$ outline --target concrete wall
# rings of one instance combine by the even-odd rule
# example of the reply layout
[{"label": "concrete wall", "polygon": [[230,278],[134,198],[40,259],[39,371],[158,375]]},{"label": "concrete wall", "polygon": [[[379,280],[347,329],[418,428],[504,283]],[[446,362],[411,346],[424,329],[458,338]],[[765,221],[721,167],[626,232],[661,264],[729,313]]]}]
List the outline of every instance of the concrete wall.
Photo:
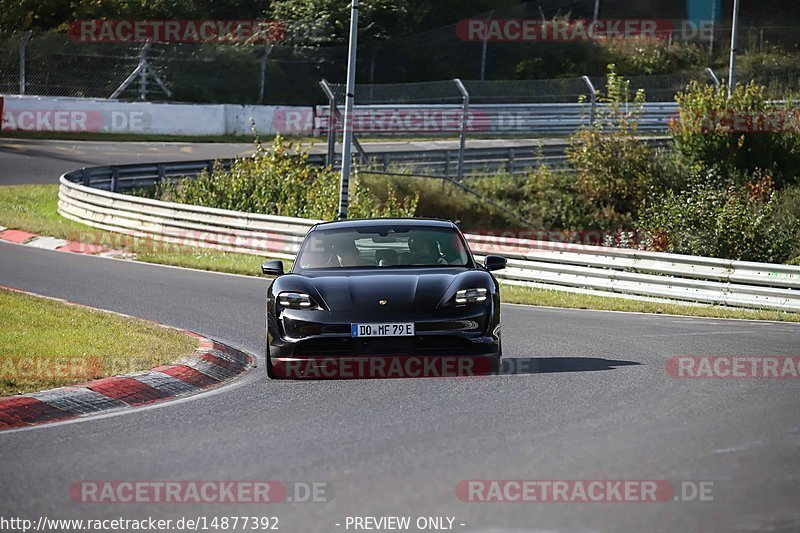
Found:
[{"label": "concrete wall", "polygon": [[251,118],[261,135],[273,135],[278,132],[288,134],[312,134],[314,124],[314,112],[312,107],[250,106],[221,104],[217,105],[129,102],[95,99],[11,95],[2,95],[5,100],[2,117],[2,131],[28,131],[51,132],[55,131],[123,133],[171,135],[222,135],[226,134],[245,135],[251,133]]}]

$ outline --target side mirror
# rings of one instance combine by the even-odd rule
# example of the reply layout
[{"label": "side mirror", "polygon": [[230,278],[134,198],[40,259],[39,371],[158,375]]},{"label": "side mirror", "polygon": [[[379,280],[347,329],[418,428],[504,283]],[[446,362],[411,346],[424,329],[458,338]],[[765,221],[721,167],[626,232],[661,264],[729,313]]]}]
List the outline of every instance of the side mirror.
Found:
[{"label": "side mirror", "polygon": [[507,260],[505,257],[493,255],[485,256],[484,264],[486,271],[492,271],[501,270],[507,267]]},{"label": "side mirror", "polygon": [[266,262],[262,266],[262,274],[267,275],[275,276],[279,276],[284,274],[284,268],[283,261],[278,260]]}]

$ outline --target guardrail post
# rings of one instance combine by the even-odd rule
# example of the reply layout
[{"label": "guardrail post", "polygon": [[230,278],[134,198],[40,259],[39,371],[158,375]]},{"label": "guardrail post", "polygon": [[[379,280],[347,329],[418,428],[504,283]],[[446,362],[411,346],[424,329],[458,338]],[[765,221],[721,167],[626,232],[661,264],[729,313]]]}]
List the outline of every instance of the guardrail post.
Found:
[{"label": "guardrail post", "polygon": [[509,148],[508,151],[508,155],[506,169],[509,174],[513,174],[514,172],[515,156],[515,151],[513,148]]},{"label": "guardrail post", "polygon": [[581,77],[589,90],[590,94],[590,101],[591,105],[590,114],[590,122],[594,125],[596,115],[597,93],[596,89],[588,76],[585,75]]},{"label": "guardrail post", "polygon": [[468,122],[470,99],[469,93],[460,79],[456,78],[454,82],[462,95],[463,106],[461,124],[458,168],[456,180],[460,182],[463,178],[464,170],[464,162],[466,146],[466,136],[468,128]]},{"label": "guardrail post", "polygon": [[120,170],[116,167],[112,167],[112,171],[110,187],[110,192],[114,192],[115,194],[117,187],[117,183],[119,171]]},{"label": "guardrail post", "polygon": [[20,42],[19,49],[20,60],[19,61],[19,94],[23,95],[26,94],[26,52],[27,46],[32,36],[33,32],[32,30],[28,30],[23,36]]}]

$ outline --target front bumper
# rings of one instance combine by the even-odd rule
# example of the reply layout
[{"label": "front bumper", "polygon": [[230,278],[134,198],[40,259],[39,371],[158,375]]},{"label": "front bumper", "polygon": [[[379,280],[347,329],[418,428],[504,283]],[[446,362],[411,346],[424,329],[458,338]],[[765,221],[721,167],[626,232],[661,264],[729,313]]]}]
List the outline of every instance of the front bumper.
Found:
[{"label": "front bumper", "polygon": [[[361,316],[336,315],[336,321],[331,321],[329,313],[322,311],[285,311],[279,320],[269,319],[269,354],[274,372],[280,377],[330,379],[408,377],[434,377],[483,375],[495,372],[500,364],[500,327],[490,305],[484,308],[449,309],[415,319],[415,337],[387,337],[353,338],[350,333],[352,323],[378,321]],[[402,319],[383,317],[386,322],[404,322]]]}]

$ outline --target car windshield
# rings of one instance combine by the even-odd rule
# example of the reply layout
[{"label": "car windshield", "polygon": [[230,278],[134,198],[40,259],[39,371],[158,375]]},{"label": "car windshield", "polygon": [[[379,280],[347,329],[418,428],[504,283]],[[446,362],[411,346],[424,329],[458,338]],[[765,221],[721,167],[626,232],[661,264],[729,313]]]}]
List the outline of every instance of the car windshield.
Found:
[{"label": "car windshield", "polygon": [[437,227],[384,226],[335,229],[317,229],[308,236],[298,256],[297,263],[300,269],[359,268],[393,268],[414,267],[469,266],[470,258],[464,243],[458,232],[454,228]]}]

